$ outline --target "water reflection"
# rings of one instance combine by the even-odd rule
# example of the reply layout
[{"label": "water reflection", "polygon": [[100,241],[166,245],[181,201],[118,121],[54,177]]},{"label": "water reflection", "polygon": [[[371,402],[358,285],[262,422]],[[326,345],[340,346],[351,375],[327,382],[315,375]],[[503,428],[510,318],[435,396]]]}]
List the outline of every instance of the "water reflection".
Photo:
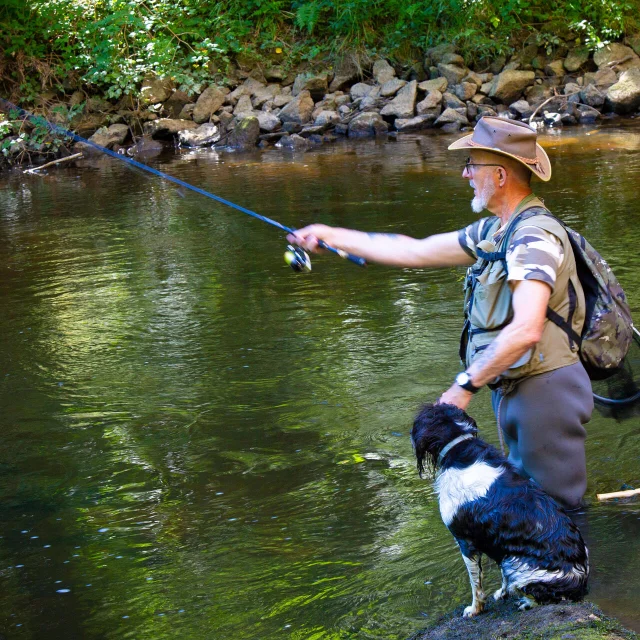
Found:
[{"label": "water reflection", "polygon": [[[362,270],[329,256],[315,259],[311,275],[295,277],[282,261],[284,238],[262,223],[108,161],[82,170],[60,169],[47,176],[7,175],[0,193],[0,286],[5,310],[1,322],[4,455],[0,456],[2,621],[11,637],[227,637],[250,634],[266,638],[287,634],[294,638],[402,637],[468,599],[467,577],[452,539],[441,522],[430,483],[417,479],[407,434],[415,406],[445,389],[458,369],[456,357],[461,299],[460,271]],[[156,167],[295,228],[311,221],[422,236],[463,226],[471,219],[469,186],[460,177],[459,157],[446,152],[447,135],[403,136],[396,142],[338,143],[298,157],[272,149],[247,156],[204,153],[159,158]],[[546,138],[555,178],[538,189],[550,207],[586,235],[609,259],[640,313],[635,199],[639,165],[637,129],[585,130]],[[586,529],[593,561],[592,598],[611,613],[640,629],[632,592],[638,590],[640,510],[637,505],[592,505]],[[595,416],[589,428],[589,495],[639,481],[637,421],[617,423]],[[498,441],[487,397],[479,397],[472,409],[488,441]]]}]

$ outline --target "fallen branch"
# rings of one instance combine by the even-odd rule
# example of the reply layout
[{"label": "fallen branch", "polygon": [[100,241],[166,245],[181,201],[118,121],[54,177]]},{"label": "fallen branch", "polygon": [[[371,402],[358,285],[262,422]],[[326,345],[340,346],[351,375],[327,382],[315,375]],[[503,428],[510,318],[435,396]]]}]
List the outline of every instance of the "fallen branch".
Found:
[{"label": "fallen branch", "polygon": [[579,91],[574,91],[573,93],[564,95],[553,95],[538,106],[528,120],[530,124],[542,107],[551,102],[555,100],[560,100],[567,99],[570,97],[579,93]]},{"label": "fallen branch", "polygon": [[631,55],[627,55],[627,56],[619,60],[612,61],[608,63],[607,64],[606,66],[610,68],[620,65],[634,58],[635,57]]},{"label": "fallen branch", "polygon": [[620,498],[624,498],[631,497],[636,495],[640,495],[640,489],[634,489],[630,490],[620,491],[610,493],[598,494],[597,495],[598,500],[603,501],[611,499]]},{"label": "fallen branch", "polygon": [[33,168],[25,170],[23,173],[35,173],[47,167],[76,159],[80,157],[84,157],[82,153],[78,153],[47,163],[38,167]]}]

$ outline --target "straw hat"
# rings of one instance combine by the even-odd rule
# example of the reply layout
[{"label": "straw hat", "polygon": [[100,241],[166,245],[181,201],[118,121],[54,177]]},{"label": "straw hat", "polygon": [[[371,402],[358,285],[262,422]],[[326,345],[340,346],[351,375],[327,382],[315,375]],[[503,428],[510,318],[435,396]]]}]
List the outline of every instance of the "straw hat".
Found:
[{"label": "straw hat", "polygon": [[545,151],[536,141],[537,135],[535,130],[527,124],[513,120],[487,116],[480,119],[476,125],[472,134],[463,137],[449,146],[448,150],[467,149],[482,149],[513,158],[523,164],[542,180],[547,182],[551,177],[551,167],[549,159]]}]

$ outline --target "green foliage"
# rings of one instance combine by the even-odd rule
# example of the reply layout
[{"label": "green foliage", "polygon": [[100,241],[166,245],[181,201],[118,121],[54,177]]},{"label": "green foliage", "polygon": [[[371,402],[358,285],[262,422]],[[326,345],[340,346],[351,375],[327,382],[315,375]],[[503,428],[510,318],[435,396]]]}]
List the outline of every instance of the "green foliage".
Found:
[{"label": "green foliage", "polygon": [[136,92],[143,78],[151,74],[172,77],[179,88],[194,93],[216,78],[222,79],[228,62],[235,54],[248,53],[267,62],[277,46],[285,50],[288,57],[311,58],[319,53],[351,49],[391,55],[414,48],[424,49],[444,41],[457,44],[471,63],[513,52],[523,41],[536,42],[551,53],[563,39],[577,40],[594,49],[622,35],[637,20],[639,0],[507,0],[498,3],[488,0],[283,0],[5,0],[0,7],[0,23],[4,24],[0,39],[0,81],[27,102],[46,88],[61,89],[75,82],[97,87],[113,98]]},{"label": "green foliage", "polygon": [[[0,159],[10,164],[21,164],[26,156],[30,159],[34,154],[45,158],[57,156],[60,150],[66,147],[71,141],[58,131],[52,131],[51,126],[46,118],[40,116],[36,116],[28,120],[23,119],[18,112],[12,110],[7,114],[0,113]],[[69,126],[72,119],[83,111],[84,103],[67,108],[65,105],[57,105],[51,111],[51,117],[65,128]]]}]

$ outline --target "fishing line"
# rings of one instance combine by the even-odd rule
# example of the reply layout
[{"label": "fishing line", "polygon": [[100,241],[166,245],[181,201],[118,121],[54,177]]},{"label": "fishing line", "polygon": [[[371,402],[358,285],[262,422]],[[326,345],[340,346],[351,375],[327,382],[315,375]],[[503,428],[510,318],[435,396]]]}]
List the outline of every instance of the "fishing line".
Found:
[{"label": "fishing line", "polygon": [[[36,116],[5,99],[0,97],[0,103],[15,111],[21,116],[29,120],[38,123],[44,122],[53,133],[87,145],[113,158],[126,163],[132,167],[145,171],[225,205],[273,226],[289,234],[295,234],[296,230],[198,187],[177,178],[171,175],[137,161],[132,158],[119,154],[49,121],[41,116]],[[299,247],[289,245],[285,254],[285,261],[296,271],[311,271],[311,264],[309,256]],[[319,247],[354,263],[360,266],[366,266],[366,261],[362,258],[333,247],[319,239],[318,243]]]}]

